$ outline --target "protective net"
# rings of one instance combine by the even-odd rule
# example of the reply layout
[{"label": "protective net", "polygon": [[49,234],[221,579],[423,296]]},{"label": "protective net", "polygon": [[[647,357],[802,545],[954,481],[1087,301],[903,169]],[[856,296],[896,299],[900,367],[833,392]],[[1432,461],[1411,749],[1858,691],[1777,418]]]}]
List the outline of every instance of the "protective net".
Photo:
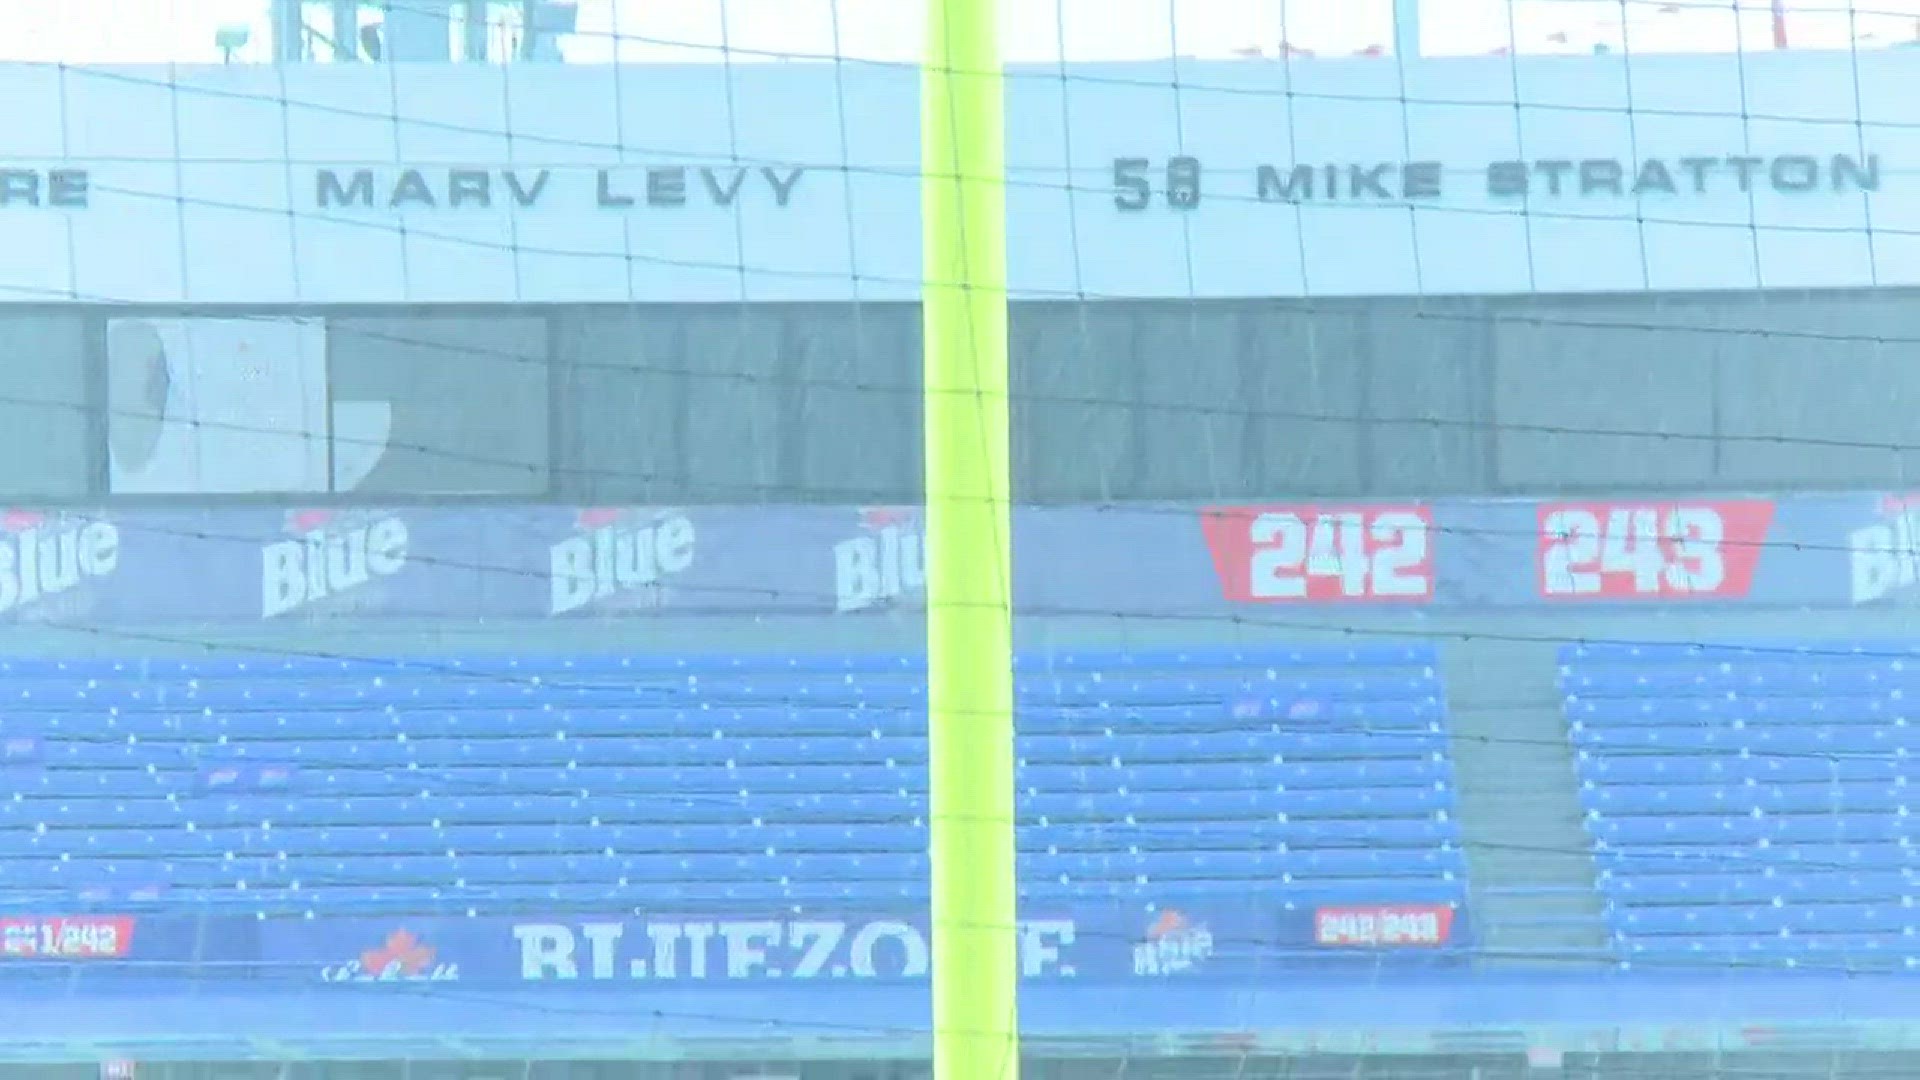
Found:
[{"label": "protective net", "polygon": [[[0,6],[11,123],[0,135],[0,694],[0,989],[12,1011],[0,1073],[29,1076],[910,1080],[927,1074],[938,1037],[929,1004],[927,547],[923,441],[921,5],[888,0],[65,2]],[[1920,687],[1909,614],[1920,580],[1911,481],[1915,127],[1904,108],[1920,5],[1539,0],[1058,0],[1004,5],[1022,1071],[1034,1077],[1909,1076],[1920,998],[1907,689]]]}]

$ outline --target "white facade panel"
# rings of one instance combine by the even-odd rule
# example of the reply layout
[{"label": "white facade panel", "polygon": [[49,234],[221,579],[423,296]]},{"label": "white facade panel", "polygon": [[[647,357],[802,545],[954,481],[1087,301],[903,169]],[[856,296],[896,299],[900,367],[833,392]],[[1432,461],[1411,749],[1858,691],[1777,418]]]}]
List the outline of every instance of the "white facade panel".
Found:
[{"label": "white facade panel", "polygon": [[[873,64],[613,67],[417,65],[79,69],[0,67],[0,88],[16,106],[0,140],[0,301],[255,304],[905,299],[918,293],[917,73]],[[1894,52],[1644,57],[1166,63],[1016,70],[1009,82],[1011,270],[1017,295],[1038,298],[1309,296],[1728,289],[1920,284],[1920,132],[1905,115],[1920,86],[1920,56]],[[1116,206],[1115,161],[1144,158],[1153,192],[1140,210]],[[1198,206],[1168,206],[1166,163],[1184,155],[1201,166]]]}]

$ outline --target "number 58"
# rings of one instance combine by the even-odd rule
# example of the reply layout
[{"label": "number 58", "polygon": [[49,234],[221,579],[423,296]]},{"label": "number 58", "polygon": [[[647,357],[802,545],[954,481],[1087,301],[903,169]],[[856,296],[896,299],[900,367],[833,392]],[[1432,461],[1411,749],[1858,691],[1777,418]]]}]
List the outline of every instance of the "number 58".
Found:
[{"label": "number 58", "polygon": [[[1116,207],[1125,210],[1142,210],[1150,205],[1154,189],[1149,174],[1154,164],[1147,158],[1119,158],[1114,161],[1113,170],[1114,200]],[[1196,208],[1200,200],[1201,165],[1197,159],[1189,156],[1169,158],[1165,166],[1163,191],[1169,207],[1180,209]]]}]

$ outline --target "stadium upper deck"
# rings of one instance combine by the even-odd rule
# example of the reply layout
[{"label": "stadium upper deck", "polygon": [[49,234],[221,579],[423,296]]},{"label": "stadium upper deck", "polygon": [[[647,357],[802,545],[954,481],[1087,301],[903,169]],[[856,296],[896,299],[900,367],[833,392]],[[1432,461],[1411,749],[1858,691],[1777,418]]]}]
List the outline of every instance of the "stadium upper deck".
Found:
[{"label": "stadium upper deck", "polygon": [[[904,66],[795,64],[658,66],[326,65],[0,69],[8,99],[30,104],[0,137],[0,325],[20,383],[0,405],[0,487],[18,499],[271,491],[392,498],[478,493],[600,502],[915,502],[917,321],[915,74]],[[1100,64],[1017,69],[1010,80],[1012,253],[1020,490],[1034,501],[1470,494],[1534,491],[1901,486],[1919,465],[1903,447],[1914,377],[1900,350],[1920,273],[1918,139],[1898,107],[1909,53],[1786,53],[1751,56],[1559,57]],[[103,383],[116,430],[102,451],[86,413]],[[186,449],[247,467],[188,480]],[[261,380],[244,357],[290,357]],[[462,416],[433,406],[453,396],[473,403]]]}]

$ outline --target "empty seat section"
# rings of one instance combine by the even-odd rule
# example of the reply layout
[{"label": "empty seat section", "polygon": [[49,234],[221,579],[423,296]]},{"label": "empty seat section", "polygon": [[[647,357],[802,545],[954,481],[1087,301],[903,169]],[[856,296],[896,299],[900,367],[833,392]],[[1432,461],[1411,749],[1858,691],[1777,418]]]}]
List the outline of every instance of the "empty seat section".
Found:
[{"label": "empty seat section", "polygon": [[[28,910],[55,898],[131,898],[194,910],[325,913],[560,902],[767,905],[925,896],[925,667],[917,656],[740,656],[319,659],[15,660],[0,662],[1,905]],[[1440,684],[1428,646],[1090,649],[1021,655],[1016,676],[1022,889],[1028,897],[1073,899],[1255,891],[1313,902],[1456,902],[1465,894]]]},{"label": "empty seat section", "polygon": [[1890,642],[1722,645],[1586,645],[1562,650],[1560,676],[1598,878],[1616,947],[1622,960],[1640,966],[1723,964],[1825,968],[1920,968],[1920,756],[1920,644]]}]

